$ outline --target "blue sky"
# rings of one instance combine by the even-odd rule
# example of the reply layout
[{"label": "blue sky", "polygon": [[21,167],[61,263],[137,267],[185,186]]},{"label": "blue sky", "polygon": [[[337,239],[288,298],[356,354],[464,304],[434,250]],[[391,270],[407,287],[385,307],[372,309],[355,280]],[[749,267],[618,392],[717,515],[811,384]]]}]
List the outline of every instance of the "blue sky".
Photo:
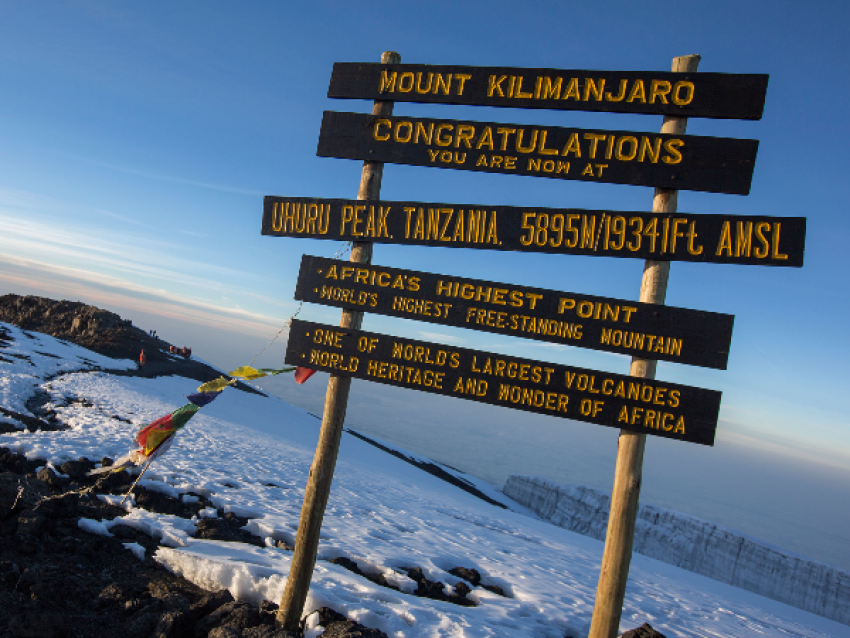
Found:
[{"label": "blue sky", "polygon": [[[325,98],[334,61],[377,61],[384,50],[398,50],[403,62],[614,70],[668,70],[673,56],[700,52],[702,71],[771,74],[763,120],[757,122],[690,120],[688,133],[761,140],[750,196],[682,192],[678,200],[681,212],[808,216],[806,263],[802,269],[673,263],[667,300],[671,305],[735,314],[736,323],[727,372],[661,363],[660,379],[724,391],[718,440],[764,448],[846,469],[850,458],[847,388],[850,234],[845,193],[847,162],[848,47],[844,31],[850,14],[846,3],[752,2],[669,3],[459,2],[165,3],[124,4],[84,1],[51,3],[49,11],[32,3],[0,3],[0,291],[81,300],[114,310],[225,368],[248,363],[296,309],[292,296],[301,254],[332,256],[339,244],[260,236],[263,195],[354,198],[357,192],[361,163],[315,157],[322,110],[368,112],[369,102]],[[637,260],[503,253],[377,245],[374,263],[626,299],[636,299],[643,263]],[[648,211],[652,189],[387,165],[382,188],[386,199]],[[626,357],[373,316],[363,324],[368,329],[623,373],[629,369]],[[396,114],[657,132],[661,117],[398,104]],[[339,311],[314,306],[303,309],[302,319],[336,322]],[[483,407],[456,406],[459,421],[481,418]],[[282,361],[282,348],[271,348],[259,362],[272,366]]]}]

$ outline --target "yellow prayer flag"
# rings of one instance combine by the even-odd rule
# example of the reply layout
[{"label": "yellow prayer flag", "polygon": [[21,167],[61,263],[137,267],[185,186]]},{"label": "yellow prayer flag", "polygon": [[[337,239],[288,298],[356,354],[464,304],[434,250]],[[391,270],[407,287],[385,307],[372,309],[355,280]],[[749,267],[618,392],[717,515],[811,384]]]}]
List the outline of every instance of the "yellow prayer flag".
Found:
[{"label": "yellow prayer flag", "polygon": [[231,377],[235,377],[249,380],[267,376],[265,372],[261,372],[254,368],[249,366],[242,366],[229,373]]},{"label": "yellow prayer flag", "polygon": [[222,376],[217,379],[205,383],[199,387],[197,391],[201,393],[216,392],[223,389],[234,382],[233,380],[229,380]]}]

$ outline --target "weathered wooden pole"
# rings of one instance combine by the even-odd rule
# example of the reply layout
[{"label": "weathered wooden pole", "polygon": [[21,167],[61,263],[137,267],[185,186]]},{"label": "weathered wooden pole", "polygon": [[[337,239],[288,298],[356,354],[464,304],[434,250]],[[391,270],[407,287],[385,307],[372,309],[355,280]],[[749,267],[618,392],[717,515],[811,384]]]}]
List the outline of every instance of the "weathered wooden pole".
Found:
[{"label": "weathered wooden pole", "polygon": [[[618,451],[605,544],[589,638],[615,638],[618,633],[629,571],[642,477],[642,466],[646,439],[646,435],[621,430],[618,442]],[[644,267],[639,300],[644,303],[663,304],[665,300],[670,267],[670,261],[647,260]],[[655,188],[652,211],[658,213],[676,213],[678,190]],[[630,376],[655,379],[657,361],[633,357],[630,369]],[[696,72],[700,59],[699,54],[673,58],[672,72]],[[683,135],[688,118],[665,116],[661,130],[662,134]]]},{"label": "weathered wooden pole", "polygon": [[[319,438],[306,489],[296,539],[296,543],[289,575],[276,618],[276,626],[291,632],[299,632],[301,618],[315,563],[320,531],[333,477],[347,406],[352,377],[331,375],[328,384]],[[380,196],[383,162],[364,161],[358,195],[358,200],[377,200]],[[353,242],[350,261],[360,263],[371,263],[373,244],[369,242]],[[342,310],[340,327],[360,329],[364,313],[350,310]],[[392,116],[393,101],[375,101],[372,111],[373,115]],[[400,54],[393,52],[383,52],[381,62],[385,64],[399,64]]]}]

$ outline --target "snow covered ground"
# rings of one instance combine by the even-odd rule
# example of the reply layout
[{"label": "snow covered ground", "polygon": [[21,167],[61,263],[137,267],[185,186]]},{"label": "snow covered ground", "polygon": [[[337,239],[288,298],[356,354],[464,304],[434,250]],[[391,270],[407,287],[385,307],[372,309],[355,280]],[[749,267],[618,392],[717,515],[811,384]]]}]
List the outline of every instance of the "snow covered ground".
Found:
[{"label": "snow covered ground", "polygon": [[[538,520],[517,504],[506,510],[490,505],[350,435],[344,434],[306,611],[327,606],[391,636],[522,637],[584,636],[588,632],[603,543]],[[179,434],[176,445],[148,471],[141,484],[173,494],[192,492],[209,497],[218,509],[252,517],[247,529],[268,539],[266,548],[190,538],[192,522],[133,508],[123,522],[160,535],[167,546],[156,557],[170,569],[207,588],[228,588],[238,599],[280,601],[292,554],[272,546],[277,539],[293,544],[304,489],[318,434],[318,420],[280,400],[227,389],[221,397],[200,411]],[[40,388],[50,393],[54,405],[62,406],[69,395],[88,400],[54,408],[72,430],[0,435],[0,446],[57,463],[83,456],[95,459],[125,454],[138,428],[186,403],[184,396],[196,390],[197,381],[176,377],[149,379],[118,377],[87,368],[132,368],[132,362],[110,360],[42,335],[26,336],[19,328],[0,323],[11,342],[0,342],[0,407],[26,414],[25,400]],[[640,555],[633,556],[621,631],[648,622],[668,636],[850,636],[849,627]],[[416,587],[403,571],[419,566],[428,578],[453,585],[460,580],[447,572],[455,566],[478,569],[485,583],[501,586],[509,598],[476,587],[470,595],[479,605],[465,608],[408,594]],[[381,572],[403,592],[381,587],[327,560],[342,556],[355,560],[363,571]],[[108,533],[109,522],[82,522],[93,532]],[[509,501],[481,481],[475,485],[494,499]]]}]

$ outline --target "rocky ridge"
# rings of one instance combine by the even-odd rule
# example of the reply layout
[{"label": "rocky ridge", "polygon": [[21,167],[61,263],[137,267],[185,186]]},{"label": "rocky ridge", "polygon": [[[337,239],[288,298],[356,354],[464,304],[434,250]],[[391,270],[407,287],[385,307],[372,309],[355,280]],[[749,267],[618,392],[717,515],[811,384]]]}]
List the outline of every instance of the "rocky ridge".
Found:
[{"label": "rocky ridge", "polygon": [[78,302],[64,300],[58,301],[42,297],[7,294],[0,297],[0,321],[11,323],[24,329],[44,333],[79,345],[98,353],[115,358],[128,358],[137,360],[140,351],[143,347],[150,360],[164,360],[170,344],[158,339],[112,312]]},{"label": "rocky ridge", "polygon": [[[170,343],[135,326],[115,313],[82,303],[63,300],[59,301],[43,297],[8,294],[0,297],[0,321],[14,324],[26,330],[44,333],[86,348],[108,357],[138,361],[141,350],[145,351],[147,362],[144,367],[137,370],[111,370],[111,374],[145,377],[149,378],[171,374],[193,379],[203,383],[221,377],[220,371],[195,359],[169,353]],[[240,390],[262,394],[259,390],[239,381],[235,386]]]}]

